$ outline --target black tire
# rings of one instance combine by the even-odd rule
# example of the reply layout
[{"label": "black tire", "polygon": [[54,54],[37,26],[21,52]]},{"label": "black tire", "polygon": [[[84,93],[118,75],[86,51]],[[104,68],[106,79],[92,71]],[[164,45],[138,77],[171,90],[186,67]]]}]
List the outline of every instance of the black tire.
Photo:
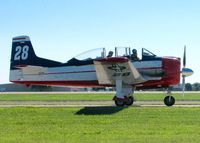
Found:
[{"label": "black tire", "polygon": [[123,107],[125,103],[124,102],[123,100],[115,100],[115,105],[119,107]]},{"label": "black tire", "polygon": [[172,96],[167,96],[164,98],[164,102],[166,106],[173,106],[175,103],[175,98]]},{"label": "black tire", "polygon": [[132,105],[134,101],[134,97],[133,96],[129,96],[128,99],[129,100],[124,103],[128,106],[131,106]]}]

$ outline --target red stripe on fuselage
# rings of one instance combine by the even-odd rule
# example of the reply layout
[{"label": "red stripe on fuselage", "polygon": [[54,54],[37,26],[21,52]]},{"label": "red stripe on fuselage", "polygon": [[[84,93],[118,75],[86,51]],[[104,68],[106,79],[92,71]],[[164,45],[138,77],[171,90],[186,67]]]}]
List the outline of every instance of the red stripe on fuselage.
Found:
[{"label": "red stripe on fuselage", "polygon": [[85,87],[83,86],[87,87],[85,86],[89,87],[87,86],[94,87],[92,86],[97,87],[108,86],[110,85],[99,85],[97,80],[93,80],[89,81],[89,80],[87,81],[10,81],[12,82],[20,84],[31,85],[48,85],[63,86],[80,86]]},{"label": "red stripe on fuselage", "polygon": [[27,38],[15,38],[12,40],[25,40]]}]

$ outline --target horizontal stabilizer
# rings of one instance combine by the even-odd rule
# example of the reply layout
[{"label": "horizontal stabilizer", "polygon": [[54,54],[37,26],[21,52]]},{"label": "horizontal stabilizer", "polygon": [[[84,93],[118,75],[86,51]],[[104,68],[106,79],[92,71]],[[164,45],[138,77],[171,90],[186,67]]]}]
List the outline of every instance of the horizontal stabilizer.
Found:
[{"label": "horizontal stabilizer", "polygon": [[17,67],[22,70],[22,74],[26,75],[27,74],[36,74],[37,75],[45,73],[47,70],[47,68],[39,66],[27,66],[23,67]]}]

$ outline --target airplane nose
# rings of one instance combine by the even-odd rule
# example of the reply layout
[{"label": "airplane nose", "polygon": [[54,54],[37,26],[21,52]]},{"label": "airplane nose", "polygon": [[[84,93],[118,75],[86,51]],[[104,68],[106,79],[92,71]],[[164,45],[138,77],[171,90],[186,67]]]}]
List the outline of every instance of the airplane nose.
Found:
[{"label": "airplane nose", "polygon": [[175,57],[163,57],[163,66],[165,73],[165,77],[162,78],[164,79],[166,84],[169,85],[176,85],[180,83],[180,69],[181,71],[180,64],[180,59]]}]

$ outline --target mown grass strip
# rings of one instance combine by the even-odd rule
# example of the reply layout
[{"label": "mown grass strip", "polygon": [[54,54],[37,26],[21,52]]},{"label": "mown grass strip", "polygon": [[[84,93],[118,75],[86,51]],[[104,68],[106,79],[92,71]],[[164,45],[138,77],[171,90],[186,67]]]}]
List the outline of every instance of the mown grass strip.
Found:
[{"label": "mown grass strip", "polygon": [[44,143],[51,143],[66,142],[75,143],[79,142],[88,143],[97,143],[101,142],[118,143],[140,142],[143,143],[159,143],[163,142],[167,143],[176,142],[184,143],[193,142],[199,142],[200,138],[200,117],[199,119],[200,112],[200,108],[169,108],[165,107],[159,108],[147,107],[149,108],[133,107],[129,108],[107,107],[64,108],[21,108],[0,108],[0,142],[11,143],[15,142]]},{"label": "mown grass strip", "polygon": [[[37,94],[28,93],[26,94],[22,94],[18,93],[20,94],[0,94],[0,100],[16,100],[23,101],[38,100],[42,101],[63,100],[102,100],[112,100],[114,93],[74,93],[64,93],[58,94],[60,93],[52,94],[41,94],[43,93]],[[164,98],[166,94],[164,93],[136,93],[134,95],[136,99],[136,100],[141,101],[155,100],[160,101]],[[174,93],[173,95],[176,99],[177,100],[200,100],[200,93],[185,93],[185,96],[182,96],[182,93]]]}]

